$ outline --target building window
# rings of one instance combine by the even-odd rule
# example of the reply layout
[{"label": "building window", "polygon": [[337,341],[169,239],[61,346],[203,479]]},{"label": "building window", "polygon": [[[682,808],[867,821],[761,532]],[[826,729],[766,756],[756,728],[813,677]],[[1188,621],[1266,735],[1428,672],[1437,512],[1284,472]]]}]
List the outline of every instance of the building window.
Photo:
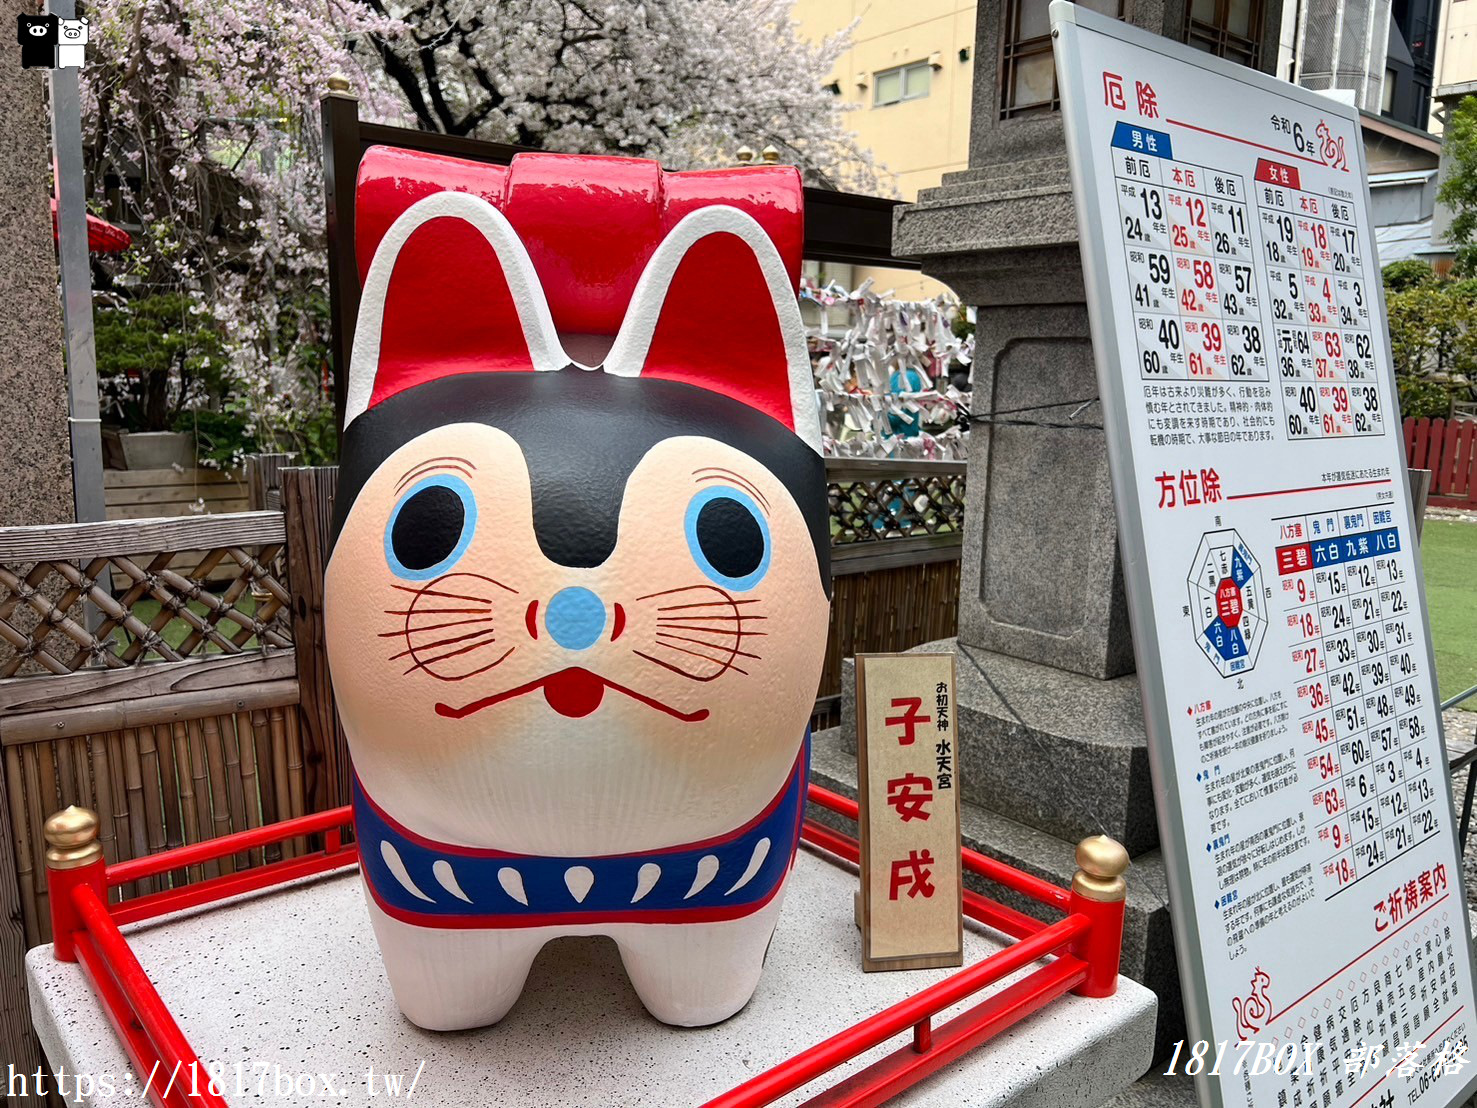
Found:
[{"label": "building window", "polygon": [[882,106],[929,96],[932,68],[927,62],[918,62],[877,72],[874,76],[874,106]]},{"label": "building window", "polygon": [[[1000,116],[1005,119],[1054,111],[1058,106],[1058,94],[1053,61],[1047,0],[1005,0],[1000,66]],[[1115,17],[1122,17],[1124,0],[1079,0],[1078,5]]]},{"label": "building window", "polygon": [[1264,0],[1191,0],[1186,25],[1186,42],[1207,52],[1255,68],[1259,63],[1264,14]]},{"label": "building window", "polygon": [[1412,99],[1416,107],[1416,115],[1414,119],[1408,119],[1402,120],[1420,129],[1425,129],[1429,121],[1429,111],[1432,95],[1432,85],[1417,80],[1412,87]]},{"label": "building window", "polygon": [[1386,68],[1381,100],[1381,114],[1389,115],[1393,107],[1398,75],[1394,68]]}]

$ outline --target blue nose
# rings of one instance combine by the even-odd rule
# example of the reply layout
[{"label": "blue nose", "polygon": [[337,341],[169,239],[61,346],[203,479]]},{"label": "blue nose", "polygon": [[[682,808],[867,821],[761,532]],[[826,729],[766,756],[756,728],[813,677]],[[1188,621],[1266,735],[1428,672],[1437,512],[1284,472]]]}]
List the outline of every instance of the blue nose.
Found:
[{"label": "blue nose", "polygon": [[575,586],[562,589],[552,597],[547,606],[545,621],[549,633],[560,646],[572,650],[583,650],[591,646],[600,638],[606,623],[605,605],[596,594],[589,589]]}]

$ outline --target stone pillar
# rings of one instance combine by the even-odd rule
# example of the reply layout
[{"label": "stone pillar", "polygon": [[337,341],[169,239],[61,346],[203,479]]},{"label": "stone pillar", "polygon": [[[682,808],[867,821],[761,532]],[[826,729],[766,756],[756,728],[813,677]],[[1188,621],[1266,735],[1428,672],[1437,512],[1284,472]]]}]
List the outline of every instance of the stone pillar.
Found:
[{"label": "stone pillar", "polygon": [[[979,312],[972,403],[979,418],[970,431],[966,523],[959,616],[958,716],[962,798],[974,808],[980,848],[1061,882],[1070,881],[1071,844],[1091,834],[1108,834],[1127,847],[1135,867],[1127,909],[1123,972],[1154,988],[1161,1000],[1160,1043],[1174,1037],[1182,1019],[1139,693],[1134,664],[1082,272],[1062,120],[1054,109],[1002,120],[1001,62],[1008,4],[978,5],[970,163],[895,215],[894,250],[924,260],[923,272],[946,283]],[[1168,37],[1184,39],[1186,0],[1131,0],[1125,6],[1133,23]],[[1275,70],[1281,3],[1265,0],[1261,41],[1262,68]],[[1093,0],[1090,6],[1103,11],[1112,0]]]},{"label": "stone pillar", "polygon": [[[44,99],[45,70],[21,68],[19,46],[0,48],[0,244],[0,378],[0,526],[72,522],[73,507],[68,410],[56,255],[51,218],[50,131]],[[7,0],[0,4],[0,27],[13,28],[20,13],[36,14],[37,3]]]},{"label": "stone pillar", "polygon": [[[0,526],[72,522],[73,508],[67,397],[56,256],[50,212],[50,130],[44,101],[45,71],[21,69],[19,47],[10,36],[20,14],[37,14],[36,0],[0,1],[0,25],[8,39],[0,53],[0,243],[5,244],[0,254]],[[0,1056],[18,1072],[34,1073],[45,1062],[31,1026],[23,966],[25,948],[7,794],[0,782],[0,865]],[[12,1098],[17,1105],[45,1105],[49,1100],[28,1088],[28,1094]]]}]

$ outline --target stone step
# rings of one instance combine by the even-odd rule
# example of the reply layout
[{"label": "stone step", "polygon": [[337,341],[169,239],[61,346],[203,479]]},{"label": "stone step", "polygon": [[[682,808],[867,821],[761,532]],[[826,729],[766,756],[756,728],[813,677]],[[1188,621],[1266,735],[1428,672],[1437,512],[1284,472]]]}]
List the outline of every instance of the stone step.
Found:
[{"label": "stone step", "polygon": [[951,199],[957,195],[980,196],[1005,194],[1028,190],[1049,189],[1059,191],[1069,187],[1070,169],[1065,156],[1052,156],[985,167],[974,167],[944,174],[938,187],[928,191],[927,202]]},{"label": "stone step", "polygon": [[[1103,680],[959,644],[951,638],[917,647],[916,652],[957,652],[956,724],[963,800],[1071,843],[1093,834],[1105,833],[1120,841],[1133,857],[1157,847],[1158,835],[1139,688],[1135,674]],[[844,749],[856,750],[854,660],[843,660],[840,730]]]},{"label": "stone step", "polygon": [[[1121,973],[1153,990],[1159,999],[1156,1058],[1183,1032],[1183,1010],[1175,961],[1164,862],[1157,848],[1134,856],[1128,872]],[[1067,840],[1009,818],[967,799],[968,793],[961,793],[961,828],[964,845],[1065,888],[1076,869],[1074,858],[1076,840]],[[840,727],[816,733],[812,739],[811,781],[854,800],[858,794],[854,740],[849,751]],[[1060,917],[1052,909],[972,875],[966,875],[966,886],[1046,922]],[[855,823],[812,805],[807,814],[817,821],[855,836]]]}]

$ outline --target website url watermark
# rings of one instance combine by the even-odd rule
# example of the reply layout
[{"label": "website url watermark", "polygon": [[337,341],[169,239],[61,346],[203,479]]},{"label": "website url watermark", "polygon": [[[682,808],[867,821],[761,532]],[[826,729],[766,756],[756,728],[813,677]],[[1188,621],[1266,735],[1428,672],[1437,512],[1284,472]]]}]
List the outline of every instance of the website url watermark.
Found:
[{"label": "website url watermark", "polygon": [[344,1073],[293,1069],[274,1062],[248,1061],[214,1064],[199,1062],[170,1064],[157,1063],[139,1075],[128,1069],[120,1072],[74,1073],[61,1068],[51,1073],[39,1066],[34,1072],[18,1071],[14,1064],[7,1065],[5,1091],[8,1098],[55,1094],[64,1101],[76,1103],[112,1099],[139,1100],[176,1095],[197,1096],[206,1092],[219,1096],[254,1094],[262,1098],[279,1098],[296,1102],[363,1097],[410,1101],[425,1070],[426,1060],[419,1060],[413,1071],[377,1071],[372,1065],[362,1072]]}]

